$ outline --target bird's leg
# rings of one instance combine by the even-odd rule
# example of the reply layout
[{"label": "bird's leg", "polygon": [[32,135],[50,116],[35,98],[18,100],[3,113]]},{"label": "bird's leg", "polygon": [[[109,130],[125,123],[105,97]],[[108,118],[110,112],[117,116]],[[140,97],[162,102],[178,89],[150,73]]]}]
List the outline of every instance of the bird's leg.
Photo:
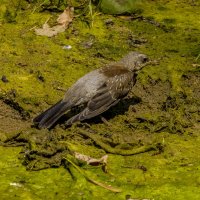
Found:
[{"label": "bird's leg", "polygon": [[109,130],[114,131],[112,130],[117,131],[119,130],[119,127],[115,125],[110,122],[105,118],[101,115],[100,117],[104,124],[107,125]]},{"label": "bird's leg", "polygon": [[103,123],[109,126],[111,126],[111,123],[105,118],[101,115],[100,116],[100,117]]}]

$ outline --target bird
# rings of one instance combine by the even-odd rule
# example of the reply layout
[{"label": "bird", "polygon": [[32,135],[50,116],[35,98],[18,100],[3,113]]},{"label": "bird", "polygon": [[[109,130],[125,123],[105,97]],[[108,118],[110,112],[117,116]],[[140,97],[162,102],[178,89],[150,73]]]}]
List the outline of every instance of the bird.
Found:
[{"label": "bird", "polygon": [[78,121],[81,121],[92,118],[101,114],[106,111],[111,107],[115,105],[122,99],[126,96],[135,84],[137,75],[140,70],[147,64],[149,60],[147,55],[140,53],[136,51],[131,51],[120,60],[106,65],[103,67],[94,70],[88,73],[76,81],[66,92],[63,99],[62,99],[48,109],[37,116],[33,119],[33,123],[40,129],[45,128],[50,128],[56,123],[59,118],[72,109],[78,107],[82,106],[84,108],[78,113],[73,116],[65,122],[65,126],[69,126]]}]

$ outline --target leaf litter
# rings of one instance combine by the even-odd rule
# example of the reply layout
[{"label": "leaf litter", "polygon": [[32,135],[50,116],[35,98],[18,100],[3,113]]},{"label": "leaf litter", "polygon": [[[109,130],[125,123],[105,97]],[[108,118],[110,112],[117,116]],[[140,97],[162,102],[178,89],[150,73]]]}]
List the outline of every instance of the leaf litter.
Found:
[{"label": "leaf litter", "polygon": [[57,21],[57,24],[54,26],[50,27],[50,25],[48,23],[49,19],[43,24],[42,28],[38,28],[34,29],[37,36],[38,35],[43,36],[52,37],[58,34],[63,32],[68,28],[69,24],[73,21],[74,15],[74,8],[72,7],[67,7],[62,14],[59,15],[56,21]]}]

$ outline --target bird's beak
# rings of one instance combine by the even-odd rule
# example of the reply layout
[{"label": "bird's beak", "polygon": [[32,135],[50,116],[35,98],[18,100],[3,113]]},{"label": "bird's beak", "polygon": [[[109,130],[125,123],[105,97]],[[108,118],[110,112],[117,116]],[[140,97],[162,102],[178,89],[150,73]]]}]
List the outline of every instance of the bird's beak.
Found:
[{"label": "bird's beak", "polygon": [[151,66],[159,65],[159,61],[157,60],[148,60],[148,61],[142,64],[140,64],[140,69],[135,71],[136,74],[138,74],[140,70],[144,67],[148,65],[153,65]]},{"label": "bird's beak", "polygon": [[150,60],[144,64],[145,66],[148,65],[159,65],[159,61],[157,60]]}]

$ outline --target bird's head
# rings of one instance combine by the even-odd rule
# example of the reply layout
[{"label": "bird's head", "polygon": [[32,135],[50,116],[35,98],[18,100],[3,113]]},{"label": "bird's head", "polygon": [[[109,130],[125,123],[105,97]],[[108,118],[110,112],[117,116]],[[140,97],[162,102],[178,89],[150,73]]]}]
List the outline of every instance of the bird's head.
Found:
[{"label": "bird's head", "polygon": [[130,70],[134,72],[138,72],[140,70],[147,64],[149,60],[147,56],[147,55],[137,52],[132,52],[128,53],[125,57],[121,58],[123,59],[119,62],[121,62]]}]

